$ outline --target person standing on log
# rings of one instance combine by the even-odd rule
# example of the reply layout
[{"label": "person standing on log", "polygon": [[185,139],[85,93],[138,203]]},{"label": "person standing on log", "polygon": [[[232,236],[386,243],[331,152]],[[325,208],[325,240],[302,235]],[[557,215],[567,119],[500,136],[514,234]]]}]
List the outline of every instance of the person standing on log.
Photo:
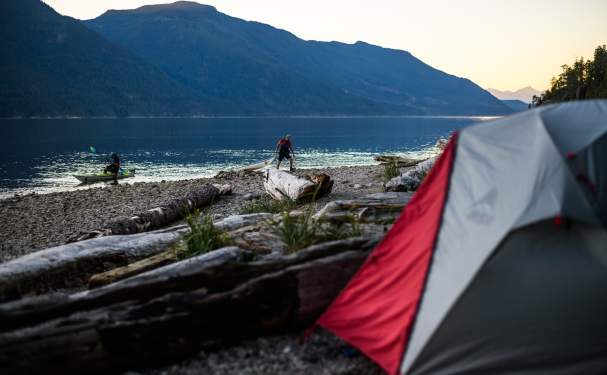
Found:
[{"label": "person standing on log", "polygon": [[117,180],[117,176],[119,172],[120,168],[120,160],[117,154],[113,153],[111,156],[111,164],[105,167],[104,172],[105,173],[111,173],[113,177],[113,182],[112,184],[116,185],[118,184]]},{"label": "person standing on log", "polygon": [[278,154],[278,158],[277,169],[280,169],[280,166],[283,159],[288,159],[290,164],[290,171],[294,171],[293,162],[293,150],[291,140],[291,135],[287,134],[277,142],[276,153]]}]

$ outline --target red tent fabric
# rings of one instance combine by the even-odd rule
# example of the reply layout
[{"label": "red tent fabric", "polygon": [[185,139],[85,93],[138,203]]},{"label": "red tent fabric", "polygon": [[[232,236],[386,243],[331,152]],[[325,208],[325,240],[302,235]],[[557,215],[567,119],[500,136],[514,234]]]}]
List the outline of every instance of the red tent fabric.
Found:
[{"label": "red tent fabric", "polygon": [[344,290],[319,319],[317,324],[331,331],[359,349],[376,362],[390,374],[397,374],[419,304],[440,225],[441,217],[446,198],[456,146],[457,135],[454,135],[443,153],[393,227]]}]

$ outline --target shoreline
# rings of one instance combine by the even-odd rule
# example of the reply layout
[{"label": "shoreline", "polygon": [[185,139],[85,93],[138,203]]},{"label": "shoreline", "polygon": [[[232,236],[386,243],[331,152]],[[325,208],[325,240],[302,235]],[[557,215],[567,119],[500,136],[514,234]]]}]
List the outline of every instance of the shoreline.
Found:
[{"label": "shoreline", "polygon": [[[88,184],[79,184],[75,182],[70,186],[45,187],[19,188],[6,189],[7,191],[0,191],[0,205],[2,201],[34,195],[43,195],[65,193],[110,187],[109,183],[105,182],[100,182]],[[137,175],[132,179],[124,179],[118,181],[120,185],[150,184],[167,183],[175,183],[180,181],[203,180],[209,180],[214,179],[220,172],[236,173],[240,172],[244,166],[240,166],[229,170],[214,169],[210,172],[198,175],[174,177],[150,177],[150,180],[141,181],[136,179],[142,177]],[[373,161],[372,163],[351,165],[300,167],[296,169],[303,172],[307,171],[328,170],[343,168],[366,167],[378,166],[381,163]]]},{"label": "shoreline", "polygon": [[[229,172],[224,176],[170,181],[122,183],[116,186],[106,185],[87,188],[56,192],[19,195],[0,200],[0,215],[7,221],[0,229],[0,263],[46,248],[63,244],[67,239],[80,232],[94,230],[113,220],[130,217],[136,214],[156,207],[172,199],[183,196],[195,188],[205,183],[230,184],[233,189],[233,194],[224,198],[202,211],[210,214],[216,220],[239,212],[252,198],[265,194],[262,183],[262,174],[253,172]],[[380,165],[305,169],[298,169],[294,174],[303,175],[317,173],[328,173],[335,182],[333,192],[326,197],[319,199],[318,204],[323,204],[331,200],[346,199],[370,193],[380,192],[383,188],[382,169]]]},{"label": "shoreline", "polygon": [[351,115],[345,114],[325,115],[319,114],[317,115],[212,115],[190,116],[128,116],[124,117],[112,116],[93,116],[89,117],[71,116],[63,116],[47,117],[43,116],[27,117],[0,117],[0,121],[5,120],[99,120],[143,119],[237,119],[241,118],[245,119],[264,118],[262,119],[273,118],[308,118],[312,119],[329,118],[426,118],[463,119],[470,119],[489,120],[507,116],[505,115],[488,114],[484,115],[479,114],[461,115],[397,115],[399,114],[389,115],[372,114],[364,115]]}]

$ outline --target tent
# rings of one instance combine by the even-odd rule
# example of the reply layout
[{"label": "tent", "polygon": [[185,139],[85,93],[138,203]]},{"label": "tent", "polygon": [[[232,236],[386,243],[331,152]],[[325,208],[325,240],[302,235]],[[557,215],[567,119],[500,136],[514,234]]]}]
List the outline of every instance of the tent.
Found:
[{"label": "tent", "polygon": [[357,273],[317,322],[363,352],[390,374],[580,374],[607,373],[607,101],[583,101],[543,107],[466,128],[453,135],[447,147],[396,222]]}]

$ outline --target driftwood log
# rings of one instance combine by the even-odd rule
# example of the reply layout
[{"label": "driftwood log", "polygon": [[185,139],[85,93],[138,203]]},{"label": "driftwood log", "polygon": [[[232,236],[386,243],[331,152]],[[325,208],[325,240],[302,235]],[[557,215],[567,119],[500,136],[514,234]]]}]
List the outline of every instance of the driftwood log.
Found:
[{"label": "driftwood log", "polygon": [[411,193],[388,192],[386,193],[380,193],[370,194],[359,199],[349,200],[338,200],[327,203],[314,217],[318,220],[337,221],[347,221],[353,214],[359,222],[393,222],[400,214],[402,210],[412,197]]},{"label": "driftwood log", "polygon": [[377,243],[379,236],[368,238],[355,238],[318,244],[302,250],[290,256],[273,257],[253,262],[242,262],[251,257],[250,253],[234,247],[223,248],[206,254],[178,262],[123,280],[99,288],[70,295],[61,293],[25,298],[21,300],[0,304],[0,332],[20,326],[36,324],[55,317],[64,316],[85,309],[90,309],[135,299],[147,300],[172,292],[196,289],[204,287],[211,292],[219,292],[228,290],[249,279],[313,260],[351,250],[367,251]]},{"label": "driftwood log", "polygon": [[386,191],[400,192],[415,191],[419,186],[436,161],[438,157],[432,157],[420,163],[414,167],[406,171],[399,176],[393,178],[384,185]]},{"label": "driftwood log", "polygon": [[274,169],[269,169],[265,172],[264,183],[264,187],[267,193],[275,199],[279,200],[286,199],[290,199],[296,201],[303,201],[318,198],[331,192],[333,186],[333,182],[328,175],[322,174],[302,177],[294,175],[285,171]]},{"label": "driftwood log", "polygon": [[109,235],[121,235],[145,232],[164,227],[182,218],[187,214],[195,210],[211,204],[223,191],[224,195],[231,194],[231,189],[229,185],[222,185],[216,186],[207,184],[189,193],[184,197],[174,199],[160,206],[138,214],[132,217],[111,222],[104,228],[79,234],[71,238],[66,242],[70,243]]},{"label": "driftwood log", "polygon": [[[184,358],[204,348],[241,339],[307,327],[325,309],[362,263],[378,239],[352,239],[317,245],[290,256],[249,263],[238,261],[220,262],[211,267],[185,266],[181,269],[167,272],[160,269],[91,291],[64,298],[33,299],[0,306],[2,333],[0,337],[0,366],[4,374],[31,373],[97,373],[157,365]],[[166,267],[179,267],[177,263]]]},{"label": "driftwood log", "polygon": [[396,166],[400,168],[403,167],[412,167],[418,164],[425,159],[415,159],[392,155],[378,155],[374,157],[374,160],[379,162],[381,164],[391,164]]},{"label": "driftwood log", "polygon": [[102,237],[55,247],[35,252],[5,263],[0,264],[0,301],[19,298],[28,294],[41,294],[52,290],[77,288],[86,285],[92,275],[114,268],[126,265],[137,260],[160,253],[178,241],[188,230],[184,225],[153,232],[130,235]]}]

